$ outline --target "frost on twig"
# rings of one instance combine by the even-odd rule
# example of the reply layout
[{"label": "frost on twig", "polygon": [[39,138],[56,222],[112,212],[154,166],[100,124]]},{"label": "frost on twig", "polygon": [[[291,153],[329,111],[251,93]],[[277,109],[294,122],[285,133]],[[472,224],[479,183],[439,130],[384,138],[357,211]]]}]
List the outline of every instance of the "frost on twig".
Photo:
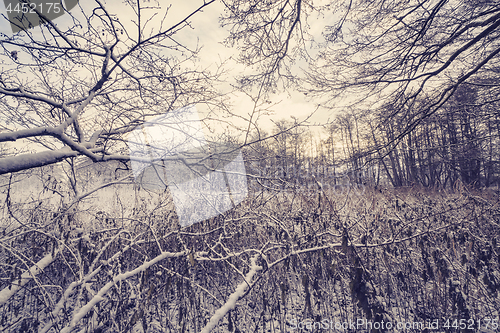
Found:
[{"label": "frost on twig", "polygon": [[185,256],[186,252],[182,251],[182,252],[173,253],[169,252],[163,252],[151,260],[144,263],[138,267],[133,270],[114,276],[112,281],[110,281],[100,289],[98,293],[85,305],[79,310],[74,312],[73,317],[69,326],[64,328],[60,333],[67,333],[72,331],[72,330],[84,316],[88,314],[95,305],[104,300],[107,292],[117,283],[144,271],[164,259]]},{"label": "frost on twig", "polygon": [[17,283],[16,282],[0,291],[0,306],[4,305],[6,302],[34,277],[39,274],[48,266],[53,262],[59,251],[56,250],[53,254],[49,253],[34,265],[27,271],[23,273]]},{"label": "frost on twig", "polygon": [[217,310],[208,323],[200,333],[209,333],[217,324],[228,312],[236,307],[236,303],[245,293],[251,284],[254,277],[258,270],[262,270],[262,267],[257,265],[256,261],[258,257],[258,254],[251,258],[251,264],[249,272],[245,275],[245,280],[240,283],[236,288],[235,292],[229,296],[226,302],[222,307]]}]

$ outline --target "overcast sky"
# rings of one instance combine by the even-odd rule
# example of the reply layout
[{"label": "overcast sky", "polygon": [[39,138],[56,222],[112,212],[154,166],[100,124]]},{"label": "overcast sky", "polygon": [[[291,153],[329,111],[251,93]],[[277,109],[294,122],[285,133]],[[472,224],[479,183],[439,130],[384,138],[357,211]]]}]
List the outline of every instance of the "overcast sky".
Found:
[{"label": "overcast sky", "polygon": [[[248,69],[232,60],[238,56],[236,48],[227,48],[221,43],[228,34],[227,30],[220,27],[219,22],[219,17],[223,10],[221,2],[217,1],[206,8],[203,13],[199,13],[192,17],[191,22],[193,29],[185,29],[177,35],[179,40],[195,49],[198,42],[202,49],[200,55],[200,66],[216,68],[217,64],[226,61],[229,70],[226,78],[228,82],[220,87],[225,92],[231,91],[230,84],[234,82],[235,77]],[[288,119],[292,116],[303,119],[312,113],[316,108],[315,101],[306,101],[305,95],[294,92],[290,93],[282,92],[271,96],[270,101],[270,107],[271,115],[262,115],[259,121],[259,126],[268,130],[272,128],[272,120]],[[155,18],[148,24],[148,28],[155,29],[163,17],[167,4],[172,3],[166,22],[168,26],[183,18],[202,4],[202,1],[160,1],[165,6],[161,9],[154,9],[147,11],[146,16],[156,14]],[[132,20],[134,15],[129,6],[124,5],[123,0],[108,0],[103,3],[109,11],[118,15],[121,21],[130,31],[134,31]],[[240,93],[231,94],[231,101],[234,106],[234,113],[243,116],[247,116],[252,112],[253,104],[248,97]],[[309,19],[310,31],[321,40],[321,29],[325,23],[314,19]],[[324,123],[331,115],[331,111],[320,110],[311,118],[311,122]],[[52,21],[63,29],[73,23],[67,14]],[[86,13],[90,13],[95,6],[95,1],[81,1],[80,4]],[[0,32],[8,35],[12,35],[10,28],[3,17],[0,26]],[[78,5],[70,12],[78,18],[82,17]],[[0,10],[5,14],[4,2],[0,2]],[[32,32],[36,35],[40,28],[33,28]],[[242,122],[235,119],[239,126],[245,126]],[[197,106],[199,111],[204,112],[203,106]]]}]

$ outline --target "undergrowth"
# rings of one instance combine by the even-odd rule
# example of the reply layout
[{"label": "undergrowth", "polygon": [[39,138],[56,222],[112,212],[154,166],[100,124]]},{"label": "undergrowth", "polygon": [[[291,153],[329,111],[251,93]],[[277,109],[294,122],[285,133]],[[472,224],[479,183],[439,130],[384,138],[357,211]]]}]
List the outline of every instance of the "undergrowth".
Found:
[{"label": "undergrowth", "polygon": [[[440,331],[461,331],[458,326],[453,327],[453,320],[465,319],[469,329],[478,330],[471,322],[498,318],[500,282],[500,210],[498,197],[492,194],[461,192],[450,193],[415,190],[385,190],[365,189],[364,193],[330,193],[316,189],[308,192],[260,192],[251,194],[242,204],[224,215],[181,229],[177,225],[175,213],[161,206],[149,207],[143,205],[127,216],[95,214],[92,229],[86,226],[74,211],[51,211],[43,206],[31,207],[12,206],[5,212],[0,251],[0,297],[24,280],[28,281],[0,306],[0,327],[2,332],[58,332],[70,326],[76,315],[111,281],[115,282],[73,328],[83,332],[200,332],[217,310],[223,306],[239,284],[247,284],[245,293],[223,317],[213,332],[321,332],[323,327],[364,321],[374,323],[414,323],[404,332],[423,332],[428,324],[438,320]],[[40,273],[31,278],[27,268],[51,254],[54,260]],[[244,282],[253,255],[258,255],[259,270],[254,280]],[[352,330],[352,324],[339,331],[391,331],[362,326]],[[144,264],[168,252],[168,257],[148,265]],[[128,272],[128,276],[122,279],[115,278]]]}]

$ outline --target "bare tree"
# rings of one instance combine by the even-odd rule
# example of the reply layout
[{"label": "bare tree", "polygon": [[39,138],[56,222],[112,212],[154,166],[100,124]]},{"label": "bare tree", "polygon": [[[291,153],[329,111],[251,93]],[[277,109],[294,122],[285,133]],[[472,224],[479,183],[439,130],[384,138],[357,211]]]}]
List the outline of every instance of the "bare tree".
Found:
[{"label": "bare tree", "polygon": [[[245,216],[252,210],[251,205],[239,212],[233,211],[209,219],[188,229],[180,229],[169,189],[161,191],[148,190],[134,184],[129,161],[144,161],[128,154],[127,136],[149,120],[183,106],[202,103],[211,107],[225,109],[220,93],[216,89],[223,70],[216,68],[214,73],[197,66],[196,57],[199,50],[183,39],[181,32],[214,1],[205,1],[182,18],[175,18],[157,3],[148,1],[126,1],[124,8],[133,14],[132,26],[102,1],[96,1],[91,9],[86,3],[75,12],[66,13],[70,26],[64,28],[49,21],[39,28],[1,37],[1,56],[5,64],[0,81],[1,143],[11,143],[12,150],[6,149],[0,161],[2,180],[2,219],[0,244],[2,261],[0,301],[3,331],[126,331],[158,325],[170,330],[191,325],[188,329],[211,331],[230,312],[263,276],[259,273],[279,263],[281,259],[267,259],[264,251],[274,251],[269,239],[263,243],[255,239],[238,242],[241,234],[260,237],[268,222],[251,225]],[[212,270],[216,276],[222,273],[224,278],[212,279]],[[157,12],[162,11],[163,16],[155,23]],[[195,277],[202,271],[204,278]]]},{"label": "bare tree", "polygon": [[154,26],[150,21],[162,10],[160,5],[127,2],[125,8],[135,14],[134,23],[121,22],[119,17],[109,12],[107,7],[97,0],[95,9],[90,12],[82,10],[78,13],[67,13],[74,23],[64,30],[50,21],[39,30],[31,30],[9,37],[3,37],[1,42],[3,59],[6,64],[1,76],[0,93],[3,97],[0,105],[3,122],[0,142],[30,141],[33,151],[28,154],[20,154],[0,160],[0,174],[56,163],[70,157],[85,156],[93,161],[128,160],[129,156],[119,153],[126,135],[150,116],[166,113],[181,106],[197,103],[217,104],[218,94],[213,88],[221,73],[197,68],[194,60],[199,50],[177,37],[180,31],[187,27],[191,19],[214,1],[204,2],[185,17],[176,19],[169,25],[172,20],[167,10],[163,13],[165,17]]},{"label": "bare tree", "polygon": [[[302,328],[313,330],[327,318],[335,325],[363,318],[377,322],[423,321],[434,318],[471,318],[471,313],[498,316],[498,236],[498,203],[472,194],[455,182],[458,194],[449,198],[402,192],[394,194],[380,189],[355,198],[350,184],[335,183],[330,189],[322,179],[310,177],[306,188],[292,187],[293,191],[267,186],[284,177],[255,172],[224,172],[224,195],[230,203],[236,202],[228,178],[238,173],[259,184],[240,205],[183,228],[173,197],[175,186],[164,186],[161,175],[156,174],[157,187],[152,189],[133,182],[131,163],[145,160],[128,154],[127,135],[143,131],[146,121],[192,103],[226,108],[215,84],[224,75],[221,67],[212,72],[196,67],[197,48],[191,49],[181,32],[214,1],[205,1],[185,16],[170,23],[170,12],[153,1],[125,1],[125,9],[134,15],[131,27],[105,3],[97,0],[92,8],[66,14],[74,22],[66,29],[52,23],[2,39],[0,97],[1,143],[14,143],[2,148],[0,163],[0,331],[10,332],[220,332],[281,331]],[[408,165],[412,160],[438,180],[442,175],[438,165],[452,165],[466,177],[476,178],[477,165],[464,163],[469,155],[481,160],[481,145],[470,144],[457,161],[445,161],[445,148],[432,146],[436,132],[442,142],[499,131],[498,122],[488,126],[454,128],[427,121],[441,102],[457,108],[479,99],[485,108],[493,106],[495,87],[482,90],[477,98],[458,98],[454,106],[450,94],[495,57],[496,4],[478,1],[479,12],[460,2],[472,21],[460,22],[449,18],[455,8],[448,1],[410,3],[371,1],[366,15],[366,1],[318,6],[310,1],[223,1],[222,24],[232,27],[228,41],[242,45],[242,61],[260,70],[240,78],[239,88],[254,99],[243,136],[224,133],[216,139],[233,147],[228,156],[240,150],[263,168],[272,163],[316,170],[326,161],[313,154],[321,149],[309,131],[302,132],[301,122],[280,122],[277,130],[268,135],[257,124],[257,115],[265,97],[281,84],[287,88],[299,80],[295,58],[311,60],[304,42],[312,42],[306,21],[313,15],[335,10],[346,12],[326,36],[331,43],[344,32],[344,49],[335,54],[328,43],[321,54],[326,64],[309,83],[306,93],[334,94],[337,87],[376,86],[388,77],[396,84],[395,96],[406,95],[403,109],[391,104],[370,118],[368,113],[339,117],[330,132],[328,156],[338,159],[334,130],[347,149],[342,157],[355,170],[368,159],[362,153],[369,143],[379,146],[403,142],[416,150],[414,156],[404,150],[379,151],[380,164],[396,186],[409,182],[418,173]],[[448,60],[455,61],[453,46],[461,53],[484,43],[484,59],[440,95],[430,97],[430,109],[419,90],[450,66],[447,61],[439,67],[441,52],[451,52]],[[409,78],[400,81],[396,76],[411,58],[398,53],[419,49],[421,37],[429,42],[442,39],[440,45],[429,48],[431,64],[443,70],[416,75],[427,67],[420,63]],[[188,163],[188,155],[176,158],[206,179],[213,175],[218,154],[204,152],[203,160]],[[364,50],[382,50],[387,44],[398,63],[357,58]],[[397,28],[380,33],[391,41],[371,40],[370,24],[383,26],[393,22]],[[335,63],[347,66],[350,82],[330,81]],[[437,18],[452,20],[451,30],[430,37]],[[358,39],[347,37],[348,24],[356,24],[361,32]],[[159,158],[152,171],[169,171]],[[412,123],[429,125],[414,133]],[[165,15],[153,26],[159,10]],[[462,109],[462,119],[474,118]],[[360,128],[378,117],[372,127]],[[398,8],[404,16],[390,16]],[[471,83],[490,85],[488,80]]]},{"label": "bare tree", "polygon": [[[341,94],[360,101],[366,101],[365,106],[373,110],[389,102],[394,110],[386,115],[388,119],[399,113],[410,116],[405,119],[404,130],[390,140],[390,148],[394,148],[401,139],[443,106],[457,90],[461,86],[485,75],[498,58],[500,50],[498,40],[500,21],[500,8],[497,3],[489,1],[444,1],[348,1],[343,7],[341,19],[335,22],[325,31],[326,45],[320,50],[316,63],[307,74],[310,85],[309,93],[324,97],[330,102],[333,96]],[[420,98],[427,98],[428,104],[417,112],[412,112]]]}]

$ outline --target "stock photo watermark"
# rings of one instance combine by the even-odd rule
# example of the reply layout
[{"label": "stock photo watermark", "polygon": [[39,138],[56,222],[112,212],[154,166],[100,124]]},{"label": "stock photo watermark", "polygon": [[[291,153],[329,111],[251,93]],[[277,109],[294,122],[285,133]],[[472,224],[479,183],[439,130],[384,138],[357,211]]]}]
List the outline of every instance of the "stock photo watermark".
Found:
[{"label": "stock photo watermark", "polygon": [[133,130],[128,138],[132,169],[135,181],[140,187],[150,191],[163,192],[168,188],[172,197],[181,227],[185,227],[222,214],[235,207],[248,196],[249,190],[267,190],[308,194],[319,191],[344,195],[352,194],[361,195],[366,191],[364,182],[374,171],[370,169],[354,170],[345,170],[339,173],[339,168],[315,168],[298,165],[283,166],[276,164],[262,166],[251,163],[245,163],[239,147],[223,143],[208,142],[203,133],[202,125],[195,106],[187,106],[153,118]]},{"label": "stock photo watermark", "polygon": [[401,331],[405,332],[410,330],[426,332],[446,329],[451,330],[472,331],[485,330],[497,331],[500,326],[498,318],[485,318],[481,319],[461,318],[445,318],[422,321],[417,321],[403,320],[397,321],[383,320],[377,321],[358,318],[359,319],[342,321],[326,319],[319,321],[308,320],[308,319],[300,321],[294,318],[288,322],[289,326],[292,331],[299,330],[316,331],[320,329],[324,330],[347,331],[360,330],[367,331],[380,330]]},{"label": "stock photo watermark", "polygon": [[79,3],[79,0],[3,0],[4,5],[3,16],[7,18],[10,24],[12,32],[15,33],[27,30],[46,23],[60,17],[73,8]]},{"label": "stock photo watermark", "polygon": [[207,142],[203,133],[201,122],[194,106],[188,106],[156,117],[135,129],[128,138],[134,180],[147,190],[158,191],[170,190],[181,227],[185,227],[219,215],[233,208],[247,197],[248,192],[245,167],[242,154],[239,148],[224,144],[216,144]]}]

